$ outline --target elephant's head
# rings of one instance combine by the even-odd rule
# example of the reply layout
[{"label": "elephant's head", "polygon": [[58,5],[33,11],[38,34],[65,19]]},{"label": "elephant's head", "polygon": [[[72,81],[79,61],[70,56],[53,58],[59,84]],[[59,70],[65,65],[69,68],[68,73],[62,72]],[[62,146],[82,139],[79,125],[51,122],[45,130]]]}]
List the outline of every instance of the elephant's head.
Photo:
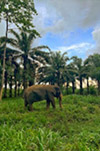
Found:
[{"label": "elephant's head", "polygon": [[57,97],[59,99],[59,103],[61,109],[62,107],[62,102],[61,104],[62,100],[62,94],[60,88],[58,86],[54,86],[55,92],[54,94],[56,98]]}]

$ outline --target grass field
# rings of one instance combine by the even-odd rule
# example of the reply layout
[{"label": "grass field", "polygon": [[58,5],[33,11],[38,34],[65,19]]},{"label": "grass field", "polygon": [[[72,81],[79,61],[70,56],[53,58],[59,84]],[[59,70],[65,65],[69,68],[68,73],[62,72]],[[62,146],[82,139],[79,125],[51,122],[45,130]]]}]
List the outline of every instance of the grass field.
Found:
[{"label": "grass field", "polygon": [[49,111],[46,111],[46,102],[44,101],[34,103],[34,112],[28,112],[30,111],[24,109],[24,102],[22,98],[3,99],[3,100],[0,104],[0,151],[100,151],[100,97],[90,96],[69,95],[63,97],[63,110],[60,110],[58,105],[58,101],[56,99],[56,108],[55,110],[51,107]]}]

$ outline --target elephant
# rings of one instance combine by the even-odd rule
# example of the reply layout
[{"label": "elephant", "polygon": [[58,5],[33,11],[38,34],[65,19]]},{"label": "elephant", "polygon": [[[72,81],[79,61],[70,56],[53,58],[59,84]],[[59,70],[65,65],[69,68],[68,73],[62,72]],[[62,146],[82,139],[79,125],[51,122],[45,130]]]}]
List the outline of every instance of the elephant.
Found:
[{"label": "elephant", "polygon": [[55,85],[33,85],[25,89],[24,93],[24,97],[25,109],[28,105],[28,110],[31,111],[33,110],[32,104],[35,102],[42,101],[42,100],[46,100],[47,103],[46,108],[49,109],[50,105],[51,102],[53,108],[55,108],[55,102],[54,97],[58,98],[59,100],[59,105],[61,109],[62,107],[62,94],[59,87]]}]

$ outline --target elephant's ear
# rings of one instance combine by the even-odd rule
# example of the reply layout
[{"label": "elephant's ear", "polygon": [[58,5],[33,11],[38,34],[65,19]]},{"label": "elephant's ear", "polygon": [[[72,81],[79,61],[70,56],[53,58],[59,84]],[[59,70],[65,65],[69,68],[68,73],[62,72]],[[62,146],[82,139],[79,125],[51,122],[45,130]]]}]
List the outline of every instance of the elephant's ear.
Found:
[{"label": "elephant's ear", "polygon": [[60,94],[61,93],[60,90],[59,86],[55,85],[54,88],[54,95],[58,97]]},{"label": "elephant's ear", "polygon": [[56,87],[54,86],[53,89],[53,93],[55,97],[56,95]]},{"label": "elephant's ear", "polygon": [[54,87],[55,91],[59,91],[59,88],[56,84]]}]

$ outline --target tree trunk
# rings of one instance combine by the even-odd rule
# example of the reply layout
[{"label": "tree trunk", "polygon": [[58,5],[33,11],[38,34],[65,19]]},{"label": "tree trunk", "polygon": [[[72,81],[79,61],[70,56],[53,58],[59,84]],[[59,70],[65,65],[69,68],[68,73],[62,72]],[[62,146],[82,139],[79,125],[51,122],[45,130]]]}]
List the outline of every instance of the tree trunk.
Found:
[{"label": "tree trunk", "polygon": [[9,97],[12,97],[12,75],[11,75],[9,87],[10,87],[9,93]]},{"label": "tree trunk", "polygon": [[67,82],[66,89],[67,95],[68,93],[69,82]]},{"label": "tree trunk", "polygon": [[8,78],[8,74],[6,70],[5,72],[5,85],[4,94],[4,98],[8,97],[7,96],[7,86]]},{"label": "tree trunk", "polygon": [[75,81],[72,81],[72,93],[75,94]]},{"label": "tree trunk", "polygon": [[16,70],[15,68],[14,75],[14,80],[15,84],[14,95],[16,98],[17,94],[17,83],[16,74]]},{"label": "tree trunk", "polygon": [[61,83],[60,82],[60,72],[58,72],[57,75],[57,84],[60,88]]},{"label": "tree trunk", "polygon": [[17,81],[15,79],[15,85],[14,96],[15,98],[17,95]]},{"label": "tree trunk", "polygon": [[89,94],[89,78],[87,76],[87,94]]},{"label": "tree trunk", "polygon": [[20,94],[20,83],[18,81],[18,97]]},{"label": "tree trunk", "polygon": [[27,64],[28,56],[26,56],[28,55],[24,56],[24,67],[23,80],[23,84],[25,90],[27,87]]},{"label": "tree trunk", "polygon": [[29,86],[35,85],[34,84],[34,80],[30,80],[29,82]]},{"label": "tree trunk", "polygon": [[4,37],[6,37],[5,41],[4,50],[3,62],[3,66],[2,77],[0,89],[0,102],[2,99],[3,90],[4,80],[5,70],[6,56],[6,48],[8,35],[8,12],[7,14],[6,18],[7,16],[6,21],[6,36]]},{"label": "tree trunk", "polygon": [[80,95],[84,94],[83,93],[83,84],[82,77],[80,77]]},{"label": "tree trunk", "polygon": [[98,80],[98,95],[100,95],[100,80]]}]

